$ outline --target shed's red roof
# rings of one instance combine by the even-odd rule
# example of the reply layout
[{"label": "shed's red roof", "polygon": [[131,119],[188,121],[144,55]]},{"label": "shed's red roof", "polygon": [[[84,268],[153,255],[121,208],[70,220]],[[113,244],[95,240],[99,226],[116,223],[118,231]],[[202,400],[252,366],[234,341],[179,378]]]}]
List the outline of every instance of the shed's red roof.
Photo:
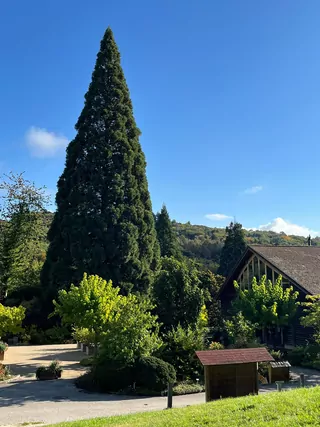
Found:
[{"label": "shed's red roof", "polygon": [[269,353],[266,348],[262,347],[263,348],[236,349],[217,350],[201,351],[197,351],[196,354],[203,366],[212,365],[240,364],[246,363],[274,361],[273,357]]}]

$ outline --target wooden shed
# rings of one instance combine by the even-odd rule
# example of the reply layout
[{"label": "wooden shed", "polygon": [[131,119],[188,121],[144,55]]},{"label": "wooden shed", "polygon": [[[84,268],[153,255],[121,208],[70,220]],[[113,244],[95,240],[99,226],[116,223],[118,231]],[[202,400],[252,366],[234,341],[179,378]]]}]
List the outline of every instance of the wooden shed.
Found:
[{"label": "wooden shed", "polygon": [[283,381],[288,382],[290,379],[290,370],[291,364],[287,361],[280,361],[276,362],[271,362],[269,365],[268,371],[269,377],[269,383],[273,383],[277,381]]},{"label": "wooden shed", "polygon": [[199,351],[195,353],[204,367],[205,377],[205,382],[206,402],[224,397],[235,397],[258,393],[258,362],[269,362],[274,361],[273,357],[269,354],[266,348],[253,348],[249,349],[231,349],[221,350]]}]

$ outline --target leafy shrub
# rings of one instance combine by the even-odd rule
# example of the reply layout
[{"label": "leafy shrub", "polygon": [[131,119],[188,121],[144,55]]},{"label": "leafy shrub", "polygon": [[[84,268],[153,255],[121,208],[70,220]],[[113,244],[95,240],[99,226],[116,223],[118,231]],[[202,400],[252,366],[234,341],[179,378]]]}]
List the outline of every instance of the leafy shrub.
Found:
[{"label": "leafy shrub", "polygon": [[193,328],[190,326],[184,328],[180,325],[175,329],[173,329],[165,335],[164,344],[159,355],[163,360],[173,365],[176,371],[178,379],[195,379],[202,375],[202,368],[195,354],[196,350],[203,350],[205,347],[205,338],[206,328],[200,326]]},{"label": "leafy shrub", "polygon": [[104,362],[100,361],[92,367],[91,372],[92,375],[88,378],[92,380],[94,389],[101,392],[116,392],[120,390],[128,387],[133,384],[132,369],[132,365],[127,365],[121,362],[112,360],[105,360]]},{"label": "leafy shrub", "polygon": [[80,365],[85,367],[89,367],[94,365],[95,361],[95,358],[93,357],[89,357],[85,358],[80,361]]},{"label": "leafy shrub", "polygon": [[75,383],[76,387],[89,391],[97,391],[97,387],[94,380],[94,375],[92,371],[88,372],[87,372],[81,376],[77,378],[76,377]]},{"label": "leafy shrub", "polygon": [[304,347],[305,358],[304,362],[314,361],[320,359],[320,345],[318,344],[308,344],[308,345]]},{"label": "leafy shrub", "polygon": [[35,345],[49,344],[48,343],[48,338],[45,331],[41,329],[38,329],[36,325],[31,325],[31,326],[25,329],[25,335],[30,337],[30,344]]},{"label": "leafy shrub", "polygon": [[205,388],[203,384],[197,383],[190,381],[183,381],[185,382],[180,382],[180,383],[173,387],[173,395],[183,395],[196,393],[200,393],[205,391]]},{"label": "leafy shrub", "polygon": [[7,351],[8,347],[8,345],[2,341],[0,341],[0,352],[4,352]]},{"label": "leafy shrub", "polygon": [[209,348],[211,350],[219,350],[224,349],[224,345],[218,342],[213,341],[213,342],[210,343]]},{"label": "leafy shrub", "polygon": [[95,338],[94,332],[90,330],[87,328],[74,328],[72,335],[75,341],[88,345],[93,345]]},{"label": "leafy shrub", "polygon": [[314,362],[320,360],[320,346],[317,344],[309,344],[306,346],[300,346],[295,348],[290,352],[288,354],[288,358],[289,362],[293,365],[300,366],[312,367]]},{"label": "leafy shrub", "polygon": [[70,332],[66,327],[60,326],[55,326],[45,331],[47,339],[50,343],[57,344],[63,343],[70,338]]},{"label": "leafy shrub", "polygon": [[277,351],[272,349],[268,349],[268,350],[270,354],[275,360],[275,361],[279,361],[283,360],[283,352],[282,354],[280,350]]},{"label": "leafy shrub", "polygon": [[174,367],[168,363],[158,358],[151,356],[147,357],[144,357],[136,361],[133,367],[133,377],[137,387],[141,387],[146,388],[150,390],[157,391],[162,391],[167,388],[168,383],[174,383],[176,380],[176,373]]},{"label": "leafy shrub", "polygon": [[252,323],[246,319],[240,311],[231,319],[225,321],[225,326],[231,346],[234,348],[247,348],[251,347],[255,343],[256,337],[256,331],[257,325]]}]

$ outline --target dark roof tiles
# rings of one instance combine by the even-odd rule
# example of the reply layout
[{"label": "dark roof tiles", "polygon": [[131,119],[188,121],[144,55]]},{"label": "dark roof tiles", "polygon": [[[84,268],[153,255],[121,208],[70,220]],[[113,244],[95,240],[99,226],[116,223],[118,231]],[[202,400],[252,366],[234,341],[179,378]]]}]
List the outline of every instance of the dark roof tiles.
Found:
[{"label": "dark roof tiles", "polygon": [[237,364],[251,363],[258,362],[263,362],[274,361],[273,357],[269,354],[266,348],[262,347],[261,348],[239,349],[214,350],[204,351],[197,351],[196,354],[203,366]]},{"label": "dark roof tiles", "polygon": [[253,245],[248,247],[268,261],[303,288],[310,294],[316,294],[320,293],[320,247],[306,246],[257,246]]}]

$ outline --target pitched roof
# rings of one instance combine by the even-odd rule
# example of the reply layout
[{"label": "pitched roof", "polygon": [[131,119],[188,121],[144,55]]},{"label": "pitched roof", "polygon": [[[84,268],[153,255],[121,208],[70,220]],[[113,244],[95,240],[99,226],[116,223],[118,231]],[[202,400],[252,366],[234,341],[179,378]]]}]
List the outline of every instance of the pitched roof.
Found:
[{"label": "pitched roof", "polygon": [[254,245],[248,247],[250,249],[259,255],[299,285],[306,290],[307,293],[314,294],[320,293],[320,247],[306,246],[252,246]]},{"label": "pitched roof", "polygon": [[266,348],[262,347],[260,348],[238,349],[215,350],[203,351],[197,351],[196,354],[203,366],[237,364],[251,363],[258,362],[263,362],[274,361],[273,357],[269,353]]}]

